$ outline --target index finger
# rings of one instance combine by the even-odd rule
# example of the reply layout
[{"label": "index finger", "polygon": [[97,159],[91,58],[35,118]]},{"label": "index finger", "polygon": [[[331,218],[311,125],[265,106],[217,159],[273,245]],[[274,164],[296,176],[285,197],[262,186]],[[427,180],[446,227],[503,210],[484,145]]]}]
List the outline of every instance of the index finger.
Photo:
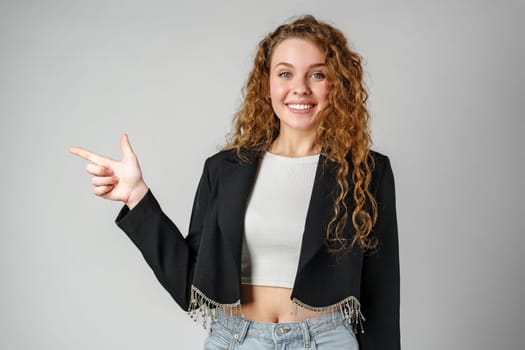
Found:
[{"label": "index finger", "polygon": [[109,165],[110,159],[99,155],[80,147],[70,147],[69,150],[70,153],[74,154],[92,162],[98,165],[105,166]]}]

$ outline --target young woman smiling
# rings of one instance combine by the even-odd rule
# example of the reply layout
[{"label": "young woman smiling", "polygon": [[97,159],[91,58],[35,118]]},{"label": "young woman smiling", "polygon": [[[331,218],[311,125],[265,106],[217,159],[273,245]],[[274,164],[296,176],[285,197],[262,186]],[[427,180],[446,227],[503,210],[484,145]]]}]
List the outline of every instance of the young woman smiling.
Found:
[{"label": "young woman smiling", "polygon": [[126,203],[115,220],[139,249],[161,283],[181,307],[211,325],[204,349],[399,349],[399,265],[394,180],[388,157],[370,149],[369,116],[365,105],[368,96],[363,86],[361,56],[349,49],[345,36],[337,29],[310,16],[305,16],[280,26],[260,42],[246,87],[244,101],[235,118],[235,127],[225,148],[206,160],[196,194],[188,233],[186,238],[163,212],[143,178],[138,161],[125,134],[121,139],[123,160],[115,161],[78,147],[69,148],[71,152],[92,161],[86,168],[93,176],[94,194]]}]

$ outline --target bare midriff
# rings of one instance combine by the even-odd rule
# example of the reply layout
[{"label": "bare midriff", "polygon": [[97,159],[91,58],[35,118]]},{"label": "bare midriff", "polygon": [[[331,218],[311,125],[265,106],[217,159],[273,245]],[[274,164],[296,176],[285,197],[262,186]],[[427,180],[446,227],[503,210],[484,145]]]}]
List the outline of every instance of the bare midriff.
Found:
[{"label": "bare midriff", "polygon": [[242,311],[244,318],[260,322],[275,323],[296,322],[304,319],[317,317],[325,313],[312,311],[295,305],[290,298],[292,289],[288,288],[268,286],[264,286],[245,284],[241,284],[242,292]]}]

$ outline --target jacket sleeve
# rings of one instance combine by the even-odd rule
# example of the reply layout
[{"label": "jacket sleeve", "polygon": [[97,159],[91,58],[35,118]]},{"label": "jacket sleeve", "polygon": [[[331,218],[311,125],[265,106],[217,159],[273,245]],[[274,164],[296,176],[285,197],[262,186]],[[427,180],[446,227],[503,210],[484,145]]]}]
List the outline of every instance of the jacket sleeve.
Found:
[{"label": "jacket sleeve", "polygon": [[364,333],[357,334],[361,350],[395,350],[400,349],[400,329],[399,320],[400,288],[398,238],[396,213],[394,179],[389,159],[385,156],[383,169],[378,169],[378,185],[375,196],[378,206],[378,218],[373,232],[379,240],[378,250],[364,256],[361,286],[361,306],[363,314],[366,319],[364,323]]},{"label": "jacket sleeve", "polygon": [[164,213],[150,190],[131,211],[126,205],[120,211],[115,221],[118,226],[125,232],[140,251],[161,284],[184,310],[188,311],[191,285],[200,242],[205,213],[211,190],[211,181],[209,171],[208,161],[206,161],[202,175],[200,179],[194,200],[188,235],[185,239],[177,227]]}]

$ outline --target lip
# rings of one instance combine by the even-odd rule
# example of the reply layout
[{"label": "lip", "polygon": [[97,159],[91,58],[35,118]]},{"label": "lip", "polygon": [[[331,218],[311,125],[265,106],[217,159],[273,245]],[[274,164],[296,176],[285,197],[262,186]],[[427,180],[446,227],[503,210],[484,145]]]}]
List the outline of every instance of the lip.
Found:
[{"label": "lip", "polygon": [[286,105],[293,104],[306,104],[315,105],[317,104],[313,101],[309,100],[293,100],[291,101],[285,102]]},{"label": "lip", "polygon": [[[289,111],[295,114],[308,114],[312,112],[315,108],[317,104],[311,101],[292,101],[285,103],[286,106]],[[296,105],[294,104],[303,105],[311,105],[312,107],[308,109],[295,109],[290,107],[290,105]]]}]

